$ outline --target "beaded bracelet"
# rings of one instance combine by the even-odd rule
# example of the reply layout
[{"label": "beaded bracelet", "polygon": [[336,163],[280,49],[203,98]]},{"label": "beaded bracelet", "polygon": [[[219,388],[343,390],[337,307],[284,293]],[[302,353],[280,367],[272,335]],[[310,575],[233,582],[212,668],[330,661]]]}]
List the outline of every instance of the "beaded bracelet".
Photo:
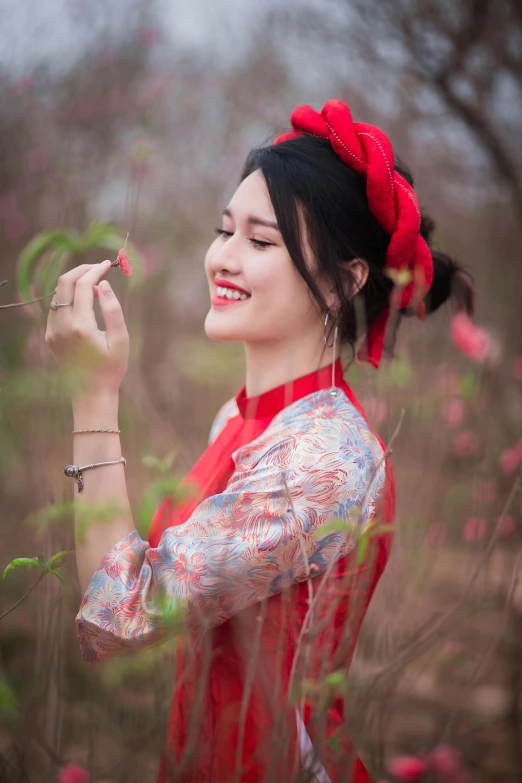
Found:
[{"label": "beaded bracelet", "polygon": [[118,433],[122,432],[118,429],[116,430],[110,429],[84,429],[82,430],[78,430],[72,431],[72,434],[91,433]]}]

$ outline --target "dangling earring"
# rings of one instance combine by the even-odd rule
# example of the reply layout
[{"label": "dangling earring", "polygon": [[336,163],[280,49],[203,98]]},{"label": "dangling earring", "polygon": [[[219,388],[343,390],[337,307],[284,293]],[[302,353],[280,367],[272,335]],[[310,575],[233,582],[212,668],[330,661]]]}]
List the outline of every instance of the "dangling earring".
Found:
[{"label": "dangling earring", "polygon": [[335,388],[335,372],[336,350],[336,345],[338,333],[338,327],[336,323],[334,330],[334,334],[332,346],[328,346],[327,341],[327,328],[328,318],[330,313],[328,311],[325,318],[324,327],[324,339],[326,347],[333,347],[332,370],[332,388],[329,393],[331,397],[337,397],[340,393],[339,389]]}]

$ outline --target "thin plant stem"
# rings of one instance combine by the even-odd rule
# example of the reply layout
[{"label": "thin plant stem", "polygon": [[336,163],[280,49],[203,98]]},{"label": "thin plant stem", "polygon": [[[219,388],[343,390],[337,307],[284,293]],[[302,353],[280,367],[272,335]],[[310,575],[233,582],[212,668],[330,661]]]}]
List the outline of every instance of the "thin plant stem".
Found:
[{"label": "thin plant stem", "polygon": [[36,588],[40,583],[45,576],[47,572],[42,571],[39,576],[36,582],[27,590],[25,594],[8,609],[0,615],[0,620],[4,619],[8,615],[22,603]]}]

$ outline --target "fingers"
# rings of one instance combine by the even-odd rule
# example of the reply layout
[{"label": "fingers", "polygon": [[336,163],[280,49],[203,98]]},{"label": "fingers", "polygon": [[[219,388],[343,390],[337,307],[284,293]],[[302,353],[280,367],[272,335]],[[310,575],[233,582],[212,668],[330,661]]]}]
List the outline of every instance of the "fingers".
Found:
[{"label": "fingers", "polygon": [[[58,304],[67,303],[72,303],[74,298],[74,292],[76,281],[85,273],[92,268],[93,264],[83,264],[59,276],[55,290],[54,299]],[[55,311],[49,309],[49,323],[64,323],[72,320],[72,307],[59,308]]]},{"label": "fingers", "polygon": [[108,347],[110,351],[126,352],[128,347],[129,337],[121,305],[113,291],[108,281],[104,280],[100,284],[98,288],[98,295],[100,307],[106,328],[106,338]]},{"label": "fingers", "polygon": [[99,279],[106,273],[111,266],[111,260],[106,260],[100,263],[92,265],[92,267],[78,278],[75,283],[74,293],[73,316],[77,323],[89,323],[93,316],[94,285],[98,283]]}]

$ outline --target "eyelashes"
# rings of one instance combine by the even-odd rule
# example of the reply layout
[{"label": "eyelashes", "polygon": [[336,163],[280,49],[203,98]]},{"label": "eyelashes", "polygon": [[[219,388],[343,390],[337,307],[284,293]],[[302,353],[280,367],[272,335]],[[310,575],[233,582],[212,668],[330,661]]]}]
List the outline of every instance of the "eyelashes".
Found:
[{"label": "eyelashes", "polygon": [[[274,246],[273,243],[266,242],[259,240],[254,239],[249,237],[249,242],[259,249],[263,250],[270,246]],[[232,236],[232,233],[220,228],[216,228],[215,230],[218,235],[222,237],[228,237]]]}]

